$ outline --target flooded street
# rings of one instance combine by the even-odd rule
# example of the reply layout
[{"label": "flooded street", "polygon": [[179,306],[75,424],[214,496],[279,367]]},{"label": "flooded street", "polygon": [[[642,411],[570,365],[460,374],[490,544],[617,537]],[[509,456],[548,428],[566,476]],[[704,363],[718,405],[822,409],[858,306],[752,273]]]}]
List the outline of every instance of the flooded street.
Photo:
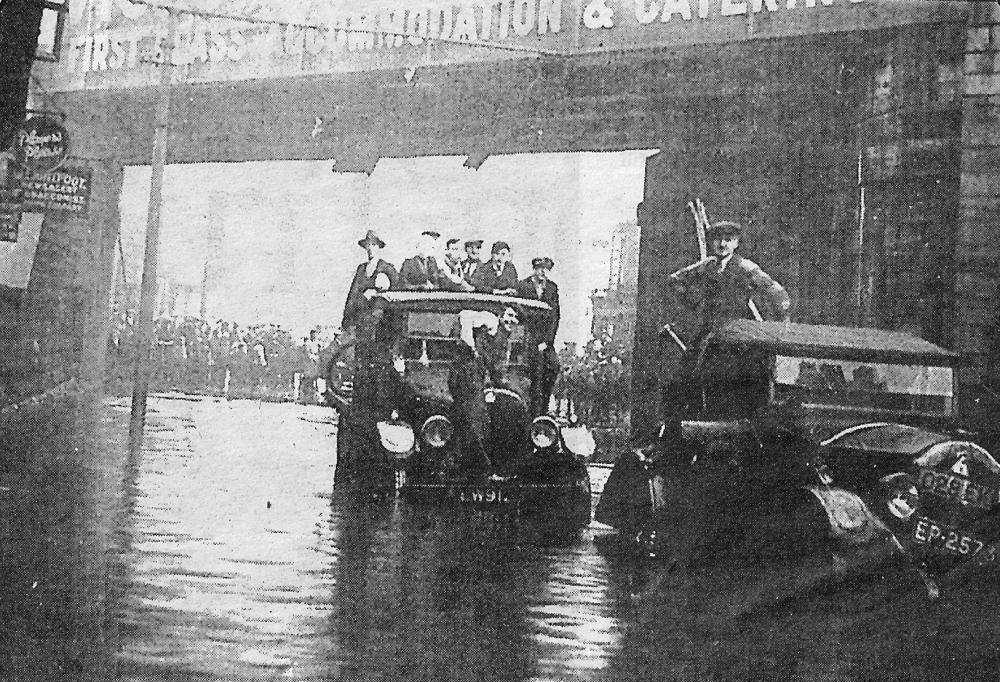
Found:
[{"label": "flooded street", "polygon": [[327,408],[241,401],[154,399],[150,404],[145,451],[133,462],[126,453],[128,403],[93,403],[70,418],[38,417],[23,436],[6,441],[0,489],[0,557],[3,633],[0,643],[0,680],[492,679],[898,679],[991,676],[998,666],[995,574],[953,588],[937,604],[926,601],[919,579],[894,570],[836,585],[815,580],[803,591],[803,576],[822,574],[821,566],[804,566],[789,579],[762,567],[681,571],[653,570],[639,580],[629,566],[603,555],[597,526],[561,543],[545,542],[496,519],[404,505],[363,503],[332,494],[335,424]]}]

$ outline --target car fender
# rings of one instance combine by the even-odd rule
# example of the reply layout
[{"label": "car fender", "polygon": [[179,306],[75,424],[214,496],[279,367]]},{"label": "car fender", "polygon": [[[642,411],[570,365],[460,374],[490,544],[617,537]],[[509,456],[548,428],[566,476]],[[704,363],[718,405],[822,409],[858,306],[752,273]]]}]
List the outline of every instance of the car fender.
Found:
[{"label": "car fender", "polygon": [[827,486],[805,486],[807,490],[815,497],[826,513],[832,535],[837,538],[853,544],[863,544],[890,533],[889,529],[873,514],[863,499],[856,494],[842,488]]}]

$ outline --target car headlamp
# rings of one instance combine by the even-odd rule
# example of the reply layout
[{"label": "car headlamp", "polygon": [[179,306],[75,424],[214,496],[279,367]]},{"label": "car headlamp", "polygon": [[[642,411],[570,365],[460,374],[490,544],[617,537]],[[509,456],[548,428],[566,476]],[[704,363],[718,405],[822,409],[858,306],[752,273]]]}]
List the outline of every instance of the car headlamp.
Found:
[{"label": "car headlamp", "polygon": [[421,435],[425,442],[432,447],[438,448],[442,447],[448,443],[454,434],[454,428],[451,422],[445,417],[441,415],[433,415],[426,420],[421,429]]},{"label": "car headlamp", "polygon": [[533,421],[531,427],[531,440],[535,447],[540,449],[551,448],[559,443],[559,428],[555,421],[550,417],[544,416],[540,416]]},{"label": "car headlamp", "polygon": [[408,424],[394,420],[390,421],[381,421],[376,424],[381,444],[384,449],[398,458],[404,458],[412,451],[415,441],[413,430]]}]

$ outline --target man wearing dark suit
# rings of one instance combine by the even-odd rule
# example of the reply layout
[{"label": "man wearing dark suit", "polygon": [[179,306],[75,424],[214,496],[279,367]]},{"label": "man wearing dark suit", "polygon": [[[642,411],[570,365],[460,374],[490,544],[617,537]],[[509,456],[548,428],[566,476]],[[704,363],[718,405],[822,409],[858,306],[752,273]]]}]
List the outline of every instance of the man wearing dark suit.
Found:
[{"label": "man wearing dark suit", "polygon": [[770,306],[773,316],[780,320],[788,320],[791,301],[785,288],[753,262],[734,253],[740,242],[743,228],[738,223],[722,221],[712,225],[707,232],[710,256],[704,260],[681,269],[669,276],[668,280],[671,286],[685,304],[700,313],[699,340],[733,320],[750,317],[752,311],[749,304],[755,294],[762,296]]},{"label": "man wearing dark suit", "polygon": [[479,268],[483,265],[479,255],[483,240],[479,239],[469,240],[464,243],[464,247],[466,256],[462,263],[462,275],[466,282],[471,282],[474,275]]},{"label": "man wearing dark suit", "polygon": [[517,289],[518,275],[515,266],[510,261],[511,252],[510,247],[506,242],[496,241],[491,248],[491,259],[478,268],[472,278],[471,283],[477,292],[496,294],[514,295]]},{"label": "man wearing dark suit", "polygon": [[374,307],[370,300],[379,292],[398,288],[399,275],[393,265],[380,257],[385,244],[375,231],[369,230],[363,239],[359,240],[358,244],[365,249],[368,257],[366,261],[357,267],[346,301],[341,329],[345,331],[355,327],[357,337],[363,336],[368,340],[373,340],[377,321],[374,317]]},{"label": "man wearing dark suit", "polygon": [[343,456],[338,456],[335,474],[335,485],[383,486],[391,477],[390,465],[384,457],[372,455],[380,452],[374,424],[385,417],[400,389],[401,382],[393,367],[393,347],[398,335],[400,320],[371,302],[378,293],[398,288],[399,276],[394,266],[379,257],[385,244],[375,231],[370,231],[357,243],[366,250],[369,259],[357,267],[346,301],[342,325],[344,331],[354,330],[354,390],[350,407],[341,413],[341,423],[352,445],[344,448]]},{"label": "man wearing dark suit", "polygon": [[436,243],[441,233],[429,230],[421,233],[417,255],[405,260],[402,264],[400,272],[403,288],[410,290],[437,290],[441,274],[440,269],[434,256]]},{"label": "man wearing dark suit", "polygon": [[555,348],[555,339],[560,319],[559,287],[548,276],[554,264],[550,257],[537,257],[532,260],[533,274],[517,283],[517,296],[528,299],[538,300],[548,304],[553,309],[549,315],[530,316],[526,322],[526,352],[529,376],[531,380],[530,399],[532,415],[537,416],[547,412],[552,389],[560,369]]}]

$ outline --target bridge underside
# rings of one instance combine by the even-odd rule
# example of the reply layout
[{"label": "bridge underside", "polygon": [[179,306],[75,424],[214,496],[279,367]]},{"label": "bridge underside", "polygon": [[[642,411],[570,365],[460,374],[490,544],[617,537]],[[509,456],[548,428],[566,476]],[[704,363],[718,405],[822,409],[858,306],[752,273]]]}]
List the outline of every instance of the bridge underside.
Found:
[{"label": "bridge underside", "polygon": [[[985,341],[958,326],[957,282],[962,276],[959,205],[962,160],[964,52],[968,27],[965,21],[895,28],[580,57],[537,57],[493,63],[418,68],[410,79],[400,70],[172,87],[168,163],[229,162],[283,159],[333,159],[338,170],[371,172],[379,158],[466,154],[474,164],[491,154],[660,149],[647,166],[645,199],[638,213],[642,230],[634,386],[637,405],[645,405],[659,374],[655,330],[675,312],[663,290],[662,276],[693,257],[695,246],[685,205],[692,196],[704,198],[713,217],[732,217],[748,224],[747,253],[787,285],[795,299],[794,316],[798,320],[912,328],[929,338],[981,357]],[[148,164],[152,151],[155,89],[61,92],[52,99],[66,113],[77,156],[93,160],[104,169],[90,219],[94,316],[105,321],[117,230],[116,207],[123,165]],[[40,282],[58,260],[35,263]],[[88,321],[93,334],[103,325]]]}]

